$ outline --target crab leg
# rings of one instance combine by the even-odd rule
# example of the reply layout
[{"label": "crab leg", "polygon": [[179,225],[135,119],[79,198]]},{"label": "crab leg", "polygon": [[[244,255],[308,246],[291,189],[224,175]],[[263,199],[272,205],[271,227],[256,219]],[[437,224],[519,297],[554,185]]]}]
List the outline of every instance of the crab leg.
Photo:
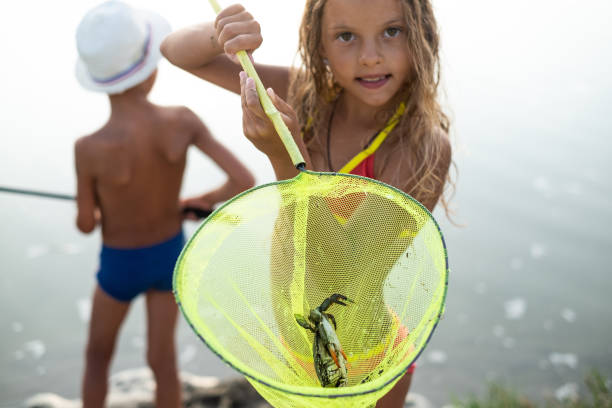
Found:
[{"label": "crab leg", "polygon": [[340,368],[340,365],[336,354],[331,344],[328,344],[327,347],[329,352],[337,367]]}]

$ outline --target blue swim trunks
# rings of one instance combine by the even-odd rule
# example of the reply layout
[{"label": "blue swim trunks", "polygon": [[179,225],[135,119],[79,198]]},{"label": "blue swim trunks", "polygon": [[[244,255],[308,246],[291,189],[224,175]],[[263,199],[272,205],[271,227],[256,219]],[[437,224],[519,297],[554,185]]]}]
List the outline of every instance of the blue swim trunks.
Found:
[{"label": "blue swim trunks", "polygon": [[185,238],[182,229],[176,236],[158,244],[146,247],[125,249],[119,248],[114,248],[103,245],[100,255],[100,268],[97,274],[97,279],[100,286],[107,294],[119,301],[128,302],[140,294],[152,289],[163,291],[171,291],[174,267],[179,255],[185,243]]}]

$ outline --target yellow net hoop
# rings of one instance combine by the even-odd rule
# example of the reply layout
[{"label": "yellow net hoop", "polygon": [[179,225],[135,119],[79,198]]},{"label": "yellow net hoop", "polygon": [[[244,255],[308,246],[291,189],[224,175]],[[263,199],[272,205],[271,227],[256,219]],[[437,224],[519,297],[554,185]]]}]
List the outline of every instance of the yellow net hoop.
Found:
[{"label": "yellow net hoop", "polygon": [[[358,176],[327,173],[302,172],[296,178],[254,188],[236,197],[218,209],[203,223],[184,248],[175,269],[174,290],[181,310],[194,330],[213,352],[246,377],[272,405],[280,407],[369,407],[388,391],[425,347],[442,313],[446,293],[448,270],[445,246],[438,224],[422,205],[401,191],[380,182]],[[297,313],[305,316],[332,293],[341,293],[354,300],[354,305],[329,307],[337,322],[337,333],[348,357],[349,387],[322,388],[315,373],[312,349],[313,335],[298,325],[293,317]]]}]

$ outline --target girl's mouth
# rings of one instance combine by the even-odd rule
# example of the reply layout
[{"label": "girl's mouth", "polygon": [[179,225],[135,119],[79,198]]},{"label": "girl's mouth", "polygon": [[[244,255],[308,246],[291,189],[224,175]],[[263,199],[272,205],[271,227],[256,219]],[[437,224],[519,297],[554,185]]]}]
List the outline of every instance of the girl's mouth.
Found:
[{"label": "girl's mouth", "polygon": [[385,74],[387,75],[382,75],[363,77],[357,77],[356,80],[363,86],[369,89],[376,89],[381,87],[386,84],[391,77],[391,74]]}]

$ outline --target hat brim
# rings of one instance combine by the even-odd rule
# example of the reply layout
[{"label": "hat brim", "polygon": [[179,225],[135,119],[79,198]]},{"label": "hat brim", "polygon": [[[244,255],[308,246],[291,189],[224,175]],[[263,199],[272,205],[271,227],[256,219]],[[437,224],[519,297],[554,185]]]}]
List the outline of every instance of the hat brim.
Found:
[{"label": "hat brim", "polygon": [[148,78],[155,70],[159,61],[162,57],[160,46],[165,37],[171,32],[171,27],[167,20],[158,14],[147,10],[134,10],[136,16],[151,26],[150,50],[141,67],[136,71],[131,73],[124,78],[109,84],[105,84],[94,81],[88,71],[84,62],[79,58],[76,63],[75,72],[78,81],[84,88],[88,90],[110,94],[117,94],[122,92],[139,84]]}]

